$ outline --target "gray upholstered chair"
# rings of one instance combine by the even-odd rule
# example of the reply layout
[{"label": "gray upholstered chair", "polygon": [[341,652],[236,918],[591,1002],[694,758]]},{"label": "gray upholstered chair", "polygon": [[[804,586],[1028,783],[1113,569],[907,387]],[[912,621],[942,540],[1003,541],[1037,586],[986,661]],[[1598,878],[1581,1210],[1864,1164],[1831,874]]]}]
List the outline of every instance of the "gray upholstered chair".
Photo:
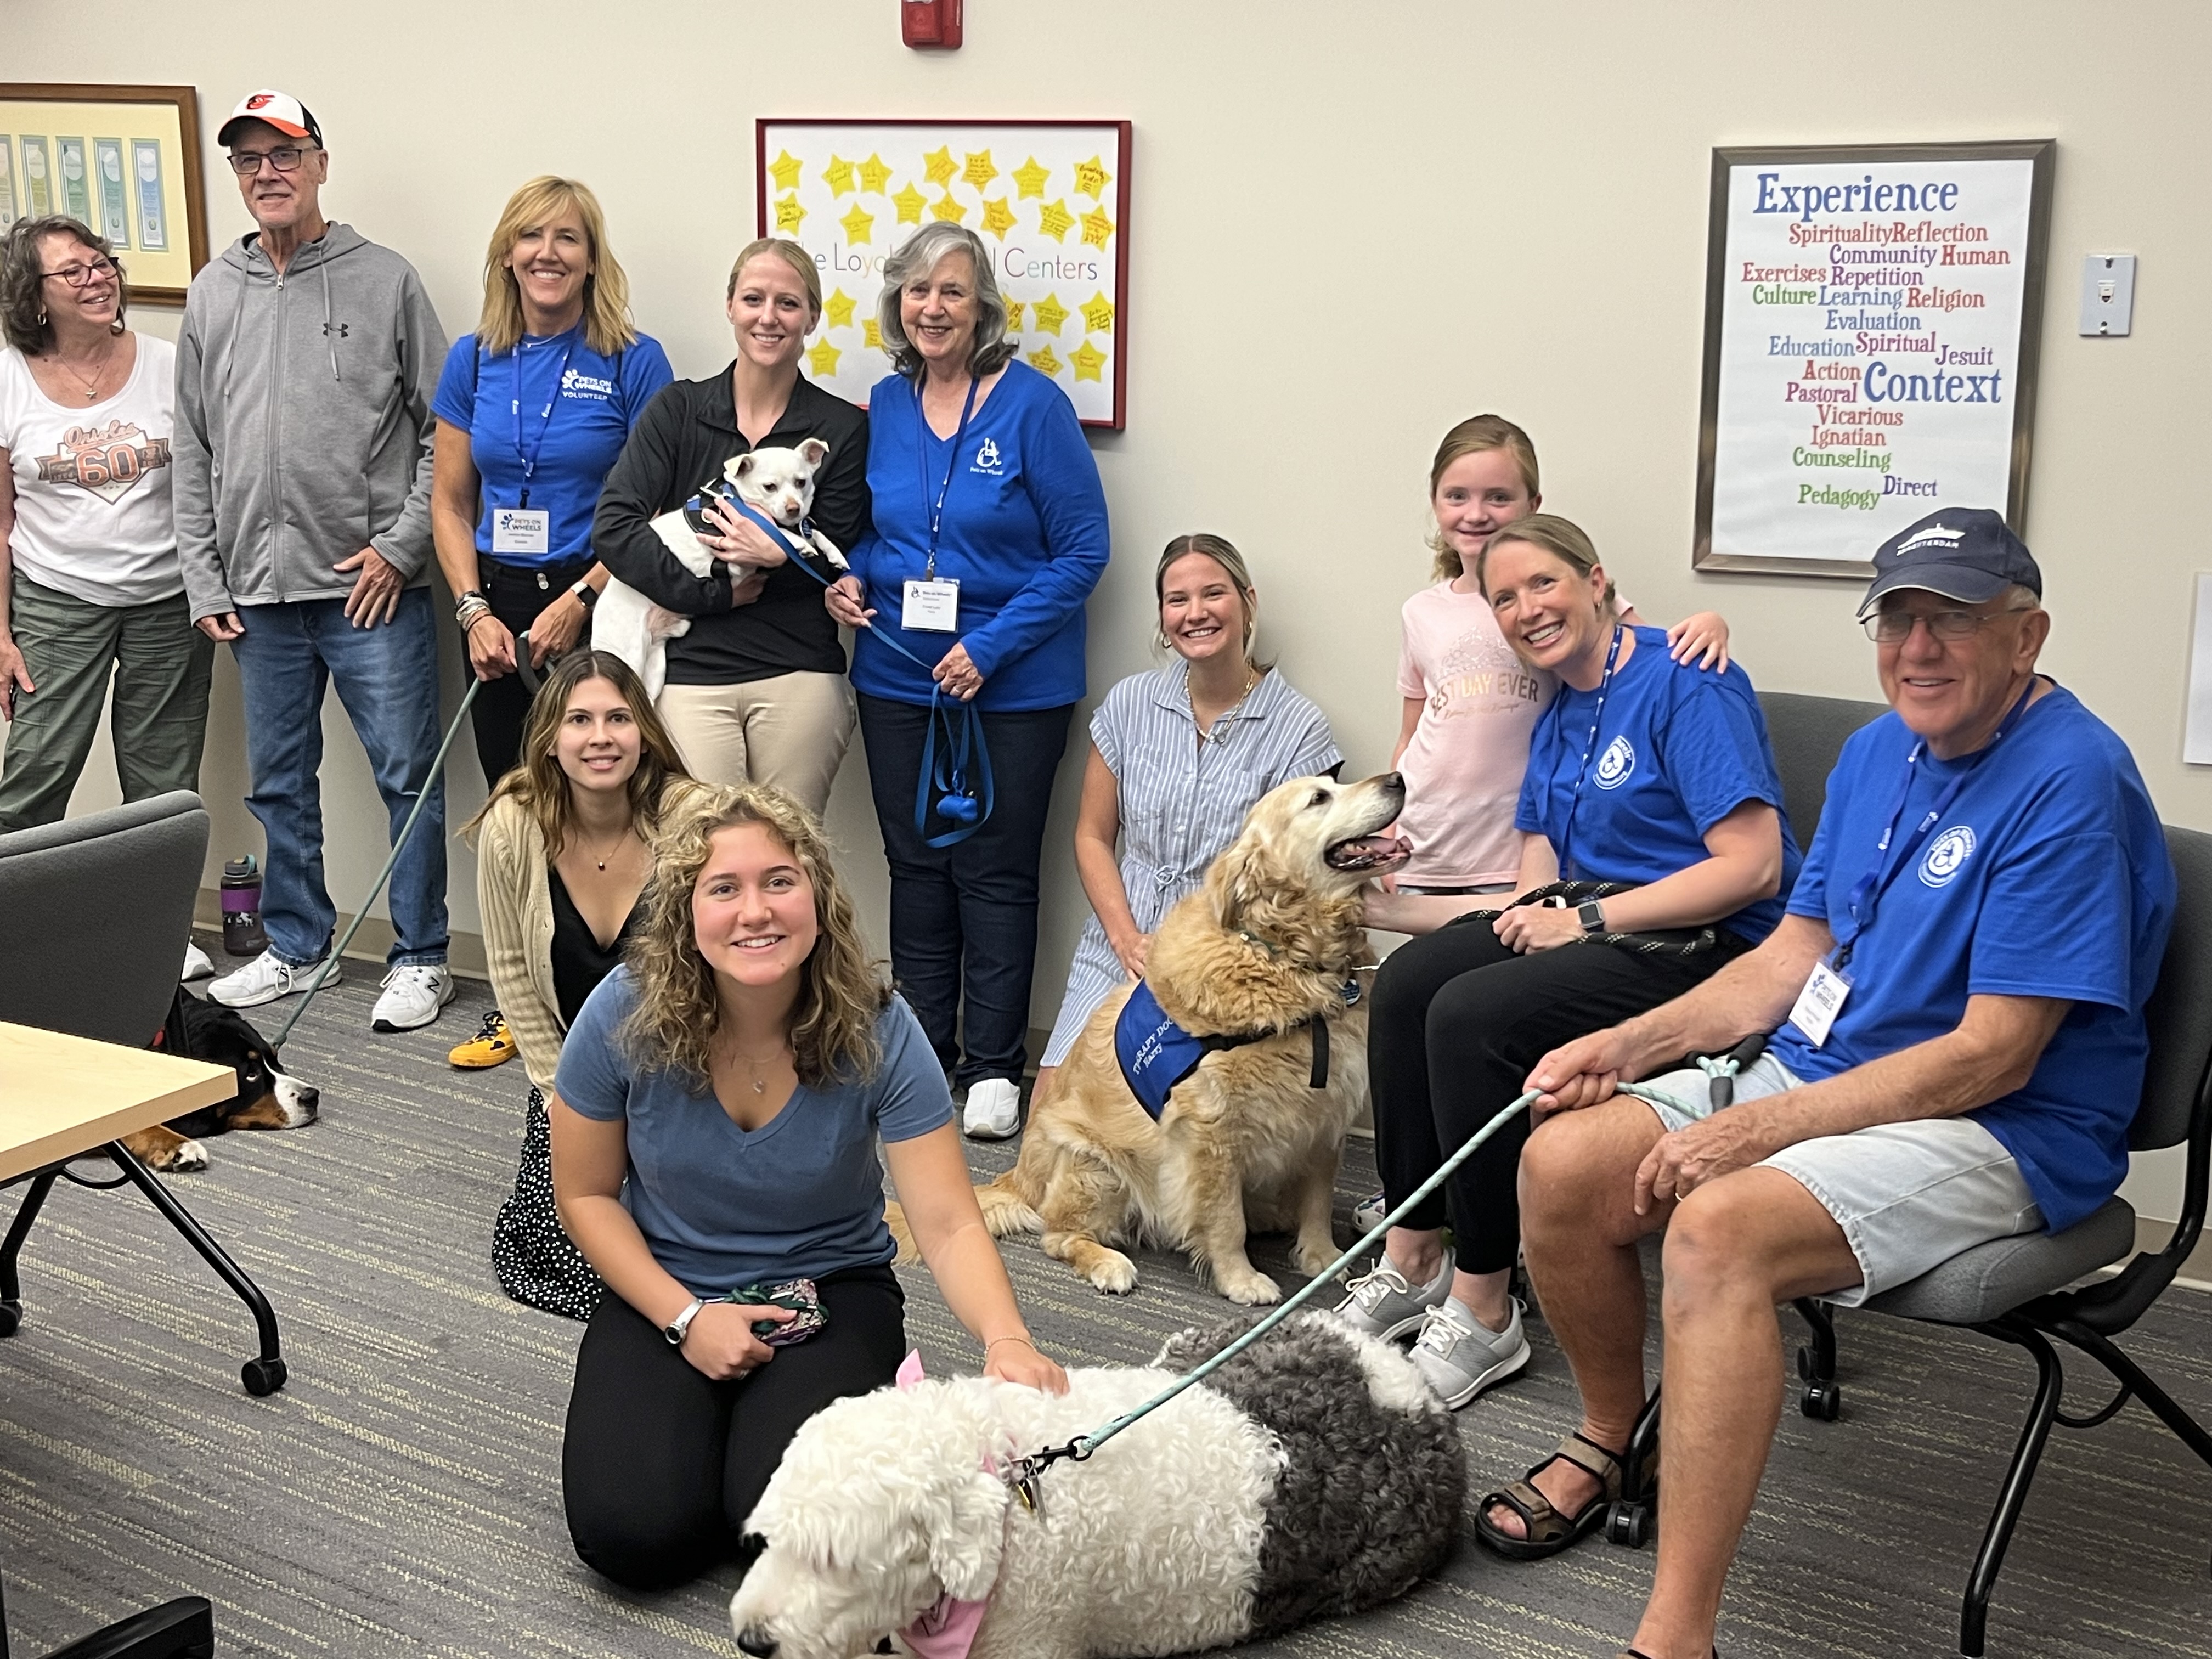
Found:
[{"label": "gray upholstered chair", "polygon": [[1759,693],[1784,790],[1785,810],[1800,849],[1808,849],[1824,806],[1826,783],[1845,740],[1856,731],[1888,711],[1887,703],[1770,691]]}]

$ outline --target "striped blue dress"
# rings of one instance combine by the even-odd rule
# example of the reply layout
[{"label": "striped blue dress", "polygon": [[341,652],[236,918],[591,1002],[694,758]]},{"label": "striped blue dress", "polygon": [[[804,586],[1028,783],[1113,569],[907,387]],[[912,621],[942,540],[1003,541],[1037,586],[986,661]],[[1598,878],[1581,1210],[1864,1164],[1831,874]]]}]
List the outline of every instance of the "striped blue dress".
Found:
[{"label": "striped blue dress", "polygon": [[[1216,723],[1212,741],[1199,743],[1188,690],[1188,665],[1179,659],[1167,667],[1130,677],[1114,685],[1091,719],[1091,739],[1118,783],[1121,832],[1121,873],[1133,918],[1149,933],[1175,902],[1198,888],[1212,860],[1236,836],[1250,807],[1267,792],[1287,780],[1327,772],[1343,761],[1322,712],[1273,670],[1261,678],[1241,707]],[[1095,914],[1087,920],[1073,957],[1062,1003],[1041,1065],[1058,1066],[1097,1008],[1128,977]]]}]

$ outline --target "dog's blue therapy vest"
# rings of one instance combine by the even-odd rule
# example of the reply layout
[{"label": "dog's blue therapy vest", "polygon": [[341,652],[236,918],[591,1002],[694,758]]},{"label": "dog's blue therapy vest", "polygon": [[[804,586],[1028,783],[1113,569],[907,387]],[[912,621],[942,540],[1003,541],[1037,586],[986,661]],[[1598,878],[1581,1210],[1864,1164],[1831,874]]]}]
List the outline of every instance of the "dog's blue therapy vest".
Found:
[{"label": "dog's blue therapy vest", "polygon": [[[1142,1108],[1156,1121],[1160,1119],[1171,1092],[1211,1052],[1246,1045],[1276,1033],[1266,1030],[1238,1035],[1194,1036],[1165,1013],[1146,981],[1139,981],[1117,1018],[1114,1035],[1116,1057],[1126,1082]],[[1309,1086],[1317,1090],[1328,1086],[1329,1042],[1326,1019],[1318,1018],[1304,1022],[1312,1032],[1313,1058]],[[1347,1007],[1357,1001],[1359,994],[1357,981],[1347,981],[1341,992]]]}]

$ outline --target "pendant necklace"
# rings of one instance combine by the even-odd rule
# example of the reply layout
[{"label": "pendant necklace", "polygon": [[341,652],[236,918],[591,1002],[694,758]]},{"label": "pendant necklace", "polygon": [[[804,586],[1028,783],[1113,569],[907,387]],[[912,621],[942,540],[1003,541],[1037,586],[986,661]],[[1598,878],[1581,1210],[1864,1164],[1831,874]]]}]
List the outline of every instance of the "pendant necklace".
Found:
[{"label": "pendant necklace", "polygon": [[766,1084],[761,1069],[774,1063],[786,1053],[787,1045],[780,1046],[776,1052],[765,1060],[757,1061],[732,1048],[732,1057],[744,1063],[751,1075],[750,1091],[757,1095],[764,1094]]},{"label": "pendant necklace", "polygon": [[608,858],[611,857],[631,832],[629,827],[625,827],[610,845],[605,856],[597,856],[587,845],[584,848],[587,856],[593,857],[597,869],[603,872],[606,870]]},{"label": "pendant necklace", "polygon": [[1211,727],[1198,720],[1194,708],[1194,719],[1200,744],[1220,741],[1217,735],[1222,724],[1234,717],[1248,701],[1261,676],[1256,669],[1248,670],[1248,680],[1237,701],[1217,717]]},{"label": "pendant necklace", "polygon": [[81,385],[88,404],[98,400],[98,386],[100,379],[112,362],[114,356],[114,336],[110,335],[107,349],[88,380],[82,375],[64,358],[56,354],[57,360]]}]

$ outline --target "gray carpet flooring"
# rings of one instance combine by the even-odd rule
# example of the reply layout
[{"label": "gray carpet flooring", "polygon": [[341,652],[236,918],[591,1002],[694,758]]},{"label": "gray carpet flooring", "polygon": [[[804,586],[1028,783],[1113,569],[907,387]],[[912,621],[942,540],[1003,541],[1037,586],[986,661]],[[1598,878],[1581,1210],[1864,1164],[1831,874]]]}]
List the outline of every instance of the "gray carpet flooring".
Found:
[{"label": "gray carpet flooring", "polygon": [[[233,1135],[212,1143],[214,1167],[173,1187],[268,1291],[282,1317],[292,1381],[276,1398],[250,1400],[237,1383],[252,1334],[243,1310],[136,1194],[59,1189],[24,1255],[25,1328],[0,1348],[0,1564],[17,1653],[38,1654],[136,1607],[188,1590],[214,1599],[222,1653],[299,1659],[351,1656],[732,1656],[726,1576],[650,1599],[610,1594],[569,1553],[556,1485],[561,1424],[578,1327],[504,1301],[488,1267],[488,1230],[512,1177],[526,1085],[518,1066],[461,1074],[442,1060],[487,1003],[473,983],[437,1026],[397,1038],[368,1032],[374,975],[349,964],[348,982],[319,1000],[289,1045],[291,1069],[323,1089],[323,1121],[292,1133]],[[1954,1650],[1957,1599],[2033,1380],[2024,1357],[1977,1337],[1847,1314],[1840,1320],[1845,1418],[1826,1425],[1789,1410],[1724,1612],[1720,1642],[1729,1656],[1941,1655]],[[2212,1476],[2137,1407],[2094,1434],[2059,1437],[2045,1460],[1995,1602],[1992,1654],[2212,1656]],[[1503,1655],[1588,1659],[1619,1653],[1650,1581],[1651,1557],[1592,1541],[1548,1565],[1510,1566],[1467,1543],[1439,1580],[1370,1617],[1314,1626],[1250,1652],[1281,1656]],[[1173,1257],[1145,1256],[1135,1295],[1109,1300],[1019,1240],[1006,1252],[1035,1328],[1069,1364],[1147,1360],[1164,1335],[1221,1305]],[[1571,1388],[1540,1324],[1531,1370],[1460,1416],[1476,1491],[1517,1474],[1571,1424]],[[2180,1291],[2142,1323],[2129,1345],[2193,1410],[2212,1413],[2212,1299]],[[934,1370],[975,1369],[976,1353],[920,1270],[906,1275],[911,1334]],[[1340,1194],[1346,1211],[1370,1170],[1357,1146]],[[1261,1265],[1284,1273],[1282,1241],[1262,1241]],[[1008,1152],[977,1149],[978,1170],[1001,1167]]]}]

